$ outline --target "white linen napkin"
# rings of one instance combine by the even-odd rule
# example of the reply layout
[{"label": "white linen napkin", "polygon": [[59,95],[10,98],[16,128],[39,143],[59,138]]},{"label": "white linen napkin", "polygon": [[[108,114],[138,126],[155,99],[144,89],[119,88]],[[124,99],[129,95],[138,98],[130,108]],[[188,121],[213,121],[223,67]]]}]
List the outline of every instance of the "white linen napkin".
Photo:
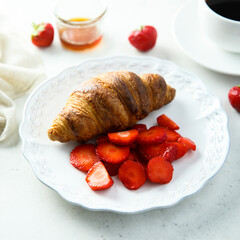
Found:
[{"label": "white linen napkin", "polygon": [[16,126],[16,109],[14,99],[22,95],[32,88],[34,84],[35,85],[45,78],[42,61],[39,55],[31,45],[30,40],[27,42],[20,36],[15,33],[0,33],[0,142],[10,137],[13,133],[17,131]]}]

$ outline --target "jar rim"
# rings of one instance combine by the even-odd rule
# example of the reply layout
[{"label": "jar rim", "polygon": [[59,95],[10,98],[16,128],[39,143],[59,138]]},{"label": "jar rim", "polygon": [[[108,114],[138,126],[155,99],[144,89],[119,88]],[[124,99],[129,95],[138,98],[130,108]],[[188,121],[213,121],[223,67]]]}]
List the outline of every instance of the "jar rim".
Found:
[{"label": "jar rim", "polygon": [[57,13],[55,8],[54,14],[57,19],[61,22],[67,25],[69,25],[77,27],[81,27],[96,23],[97,22],[104,16],[106,12],[108,7],[107,8],[107,3],[106,6],[105,5],[103,12],[102,10],[101,14],[94,18],[84,21],[79,22],[75,21],[70,21],[63,18],[61,18]]}]

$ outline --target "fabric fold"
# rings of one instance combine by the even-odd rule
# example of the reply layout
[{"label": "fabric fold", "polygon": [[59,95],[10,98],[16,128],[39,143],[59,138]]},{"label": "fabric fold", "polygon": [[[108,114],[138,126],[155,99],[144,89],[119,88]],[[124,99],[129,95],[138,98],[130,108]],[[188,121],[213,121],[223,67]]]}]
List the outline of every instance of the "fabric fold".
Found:
[{"label": "fabric fold", "polygon": [[40,57],[38,52],[31,45],[31,41],[27,42],[20,36],[14,33],[0,33],[0,142],[10,137],[13,133],[17,133],[16,114],[16,108],[14,100],[19,97],[31,90],[34,86],[45,78],[44,69],[41,57]]},{"label": "fabric fold", "polygon": [[9,136],[12,135],[16,128],[16,109],[14,101],[1,91],[0,92],[0,142],[5,139]]}]

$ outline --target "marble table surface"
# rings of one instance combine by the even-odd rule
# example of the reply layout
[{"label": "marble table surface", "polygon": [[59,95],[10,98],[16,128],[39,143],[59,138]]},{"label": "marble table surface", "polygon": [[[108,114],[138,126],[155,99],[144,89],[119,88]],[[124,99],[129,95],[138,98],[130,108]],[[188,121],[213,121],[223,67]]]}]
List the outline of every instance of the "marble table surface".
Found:
[{"label": "marble table surface", "polygon": [[[91,51],[75,52],[67,51],[61,47],[57,34],[51,47],[44,49],[37,49],[43,60],[47,77],[53,77],[67,67],[77,64],[86,58],[122,55],[131,56],[153,56],[172,61],[189,71],[199,76],[210,91],[220,99],[221,103],[229,118],[229,127],[231,142],[229,154],[223,166],[214,178],[207,183],[202,190],[192,196],[169,208],[152,210],[142,213],[126,215],[108,212],[98,212],[90,211],[80,207],[71,205],[60,197],[57,193],[40,182],[33,173],[30,165],[21,153],[21,140],[16,132],[16,142],[0,144],[0,240],[55,239],[113,240],[124,239],[150,239],[154,240],[161,239],[175,240],[192,239],[196,240],[209,239],[213,240],[226,239],[236,240],[240,238],[239,222],[240,218],[240,177],[239,173],[240,157],[239,141],[240,137],[240,115],[229,104],[227,95],[230,88],[240,83],[240,77],[221,74],[208,69],[194,62],[179,49],[173,36],[172,27],[176,13],[181,6],[187,2],[186,0],[130,0],[110,0],[104,28],[105,32],[101,45]],[[2,12],[10,26],[20,33],[30,44],[31,22],[48,21],[54,23],[53,10],[56,1],[41,0],[41,2],[26,0],[9,0],[1,4],[0,17]],[[127,39],[131,30],[145,24],[155,26],[158,31],[158,40],[156,46],[150,52],[142,53],[135,50],[129,43]],[[21,122],[23,107],[28,96],[26,95],[16,100],[18,125]]]}]

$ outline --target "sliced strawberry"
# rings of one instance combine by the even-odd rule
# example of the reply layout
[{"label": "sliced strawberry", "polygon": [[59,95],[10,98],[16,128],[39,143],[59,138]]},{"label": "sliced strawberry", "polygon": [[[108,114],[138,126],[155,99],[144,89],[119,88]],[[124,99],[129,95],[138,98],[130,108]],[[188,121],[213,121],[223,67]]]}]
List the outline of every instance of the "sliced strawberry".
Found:
[{"label": "sliced strawberry", "polygon": [[145,130],[147,130],[147,126],[144,124],[136,124],[131,128],[138,130],[139,132]]},{"label": "sliced strawberry", "polygon": [[171,143],[172,142],[165,143],[161,144],[162,151],[159,155],[163,157],[163,158],[171,163],[175,160],[176,160],[178,153],[178,149],[176,145]]},{"label": "sliced strawberry", "polygon": [[178,141],[177,140],[178,138],[182,136],[181,135],[175,131],[170,129],[167,129],[167,141],[172,142]]},{"label": "sliced strawberry", "polygon": [[94,164],[88,172],[86,178],[87,179],[85,179],[89,186],[92,190],[102,190],[110,188],[113,184],[114,183],[112,179],[108,173],[103,163],[102,162],[98,162]]},{"label": "sliced strawberry", "polygon": [[138,131],[134,129],[130,129],[132,130],[128,130],[119,132],[108,133],[108,137],[111,142],[118,145],[122,145],[124,146],[129,145],[135,142],[138,136]]},{"label": "sliced strawberry", "polygon": [[97,139],[96,140],[96,144],[98,145],[104,142],[108,142],[109,140],[107,135],[99,135]]},{"label": "sliced strawberry", "polygon": [[140,131],[137,139],[137,143],[141,145],[145,145],[158,144],[163,142],[167,139],[166,130],[167,129],[158,126],[154,126],[147,130]]},{"label": "sliced strawberry", "polygon": [[181,135],[177,132],[174,130],[172,130],[166,127],[159,126],[159,128],[164,129],[165,129],[167,137],[166,141],[167,140],[169,142],[176,142],[179,137],[181,137]]},{"label": "sliced strawberry", "polygon": [[131,160],[135,161],[140,162],[142,161],[137,150],[133,150],[133,148],[130,153],[131,153],[132,156],[133,154],[133,159]]},{"label": "sliced strawberry", "polygon": [[130,151],[129,147],[127,146],[117,146],[110,142],[105,142],[100,144],[99,144],[96,149],[96,152],[99,157],[104,161],[111,163],[119,163],[124,161],[128,158]]},{"label": "sliced strawberry", "polygon": [[171,162],[172,162],[176,159],[178,151],[178,149],[176,145],[171,143],[172,142],[165,142],[161,144],[149,145],[143,146],[139,146],[138,150],[143,158],[148,161],[152,158],[160,155],[161,156],[165,158],[167,160]]},{"label": "sliced strawberry", "polygon": [[146,161],[148,161],[152,158],[159,155],[162,151],[161,144],[154,144],[152,145],[146,145],[144,146],[140,145],[139,144],[138,151],[140,154],[141,158],[145,160]]},{"label": "sliced strawberry", "polygon": [[103,162],[106,169],[110,176],[116,176],[118,173],[119,167],[121,166],[122,162],[114,164],[113,163]]},{"label": "sliced strawberry", "polygon": [[131,150],[131,154],[135,157],[134,158],[133,160],[141,164],[143,167],[146,173],[147,167],[147,162],[141,157],[140,153],[136,150]]},{"label": "sliced strawberry", "polygon": [[138,146],[136,142],[133,143],[129,145],[130,149],[137,149]]},{"label": "sliced strawberry", "polygon": [[88,143],[89,144],[83,144],[78,146],[71,152],[70,157],[70,162],[72,165],[80,170],[87,171],[92,167],[95,163],[100,161],[99,157],[96,155],[95,151],[96,147],[92,144]]},{"label": "sliced strawberry", "polygon": [[130,152],[128,157],[127,160],[129,160],[134,161],[135,159],[135,157],[132,152]]},{"label": "sliced strawberry", "polygon": [[177,130],[179,129],[179,126],[172,120],[164,114],[160,115],[157,119],[157,121],[160,126],[164,126],[170,128],[168,129]]},{"label": "sliced strawberry", "polygon": [[196,144],[190,139],[185,137],[181,137],[176,141],[186,146],[190,149],[194,151],[196,150]]},{"label": "sliced strawberry", "polygon": [[[118,173],[119,167],[121,166],[122,162],[114,164],[113,163],[103,162],[110,176],[116,176]],[[135,160],[135,156],[130,152],[130,153],[127,159],[125,160],[130,160],[134,161]]]},{"label": "sliced strawberry", "polygon": [[178,150],[178,153],[176,159],[178,159],[184,156],[189,149],[188,147],[178,142],[172,142],[173,144],[177,146]]},{"label": "sliced strawberry", "polygon": [[135,190],[139,188],[145,183],[147,179],[145,171],[143,167],[140,163],[134,161],[128,160],[129,161],[125,161],[120,167],[118,172],[118,176],[122,183],[123,183],[125,187],[131,190]]},{"label": "sliced strawberry", "polygon": [[172,178],[174,169],[171,163],[160,156],[158,156],[153,158],[149,161],[149,162],[147,166],[147,174],[148,178],[151,182],[165,184],[170,182]]}]

